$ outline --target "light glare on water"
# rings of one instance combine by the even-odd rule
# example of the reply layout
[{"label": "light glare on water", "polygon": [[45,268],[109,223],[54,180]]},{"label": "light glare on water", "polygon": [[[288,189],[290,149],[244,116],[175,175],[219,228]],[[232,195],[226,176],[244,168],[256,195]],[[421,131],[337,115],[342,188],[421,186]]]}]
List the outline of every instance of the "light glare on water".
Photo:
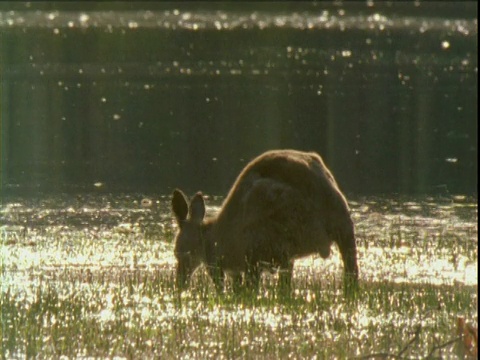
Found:
[{"label": "light glare on water", "polygon": [[422,28],[422,33],[429,31],[447,30],[467,35],[477,31],[476,23],[463,19],[446,19],[431,17],[390,17],[376,13],[368,16],[358,14],[352,15],[343,13],[337,14],[332,11],[307,11],[288,13],[284,12],[264,11],[182,11],[176,10],[148,11],[92,11],[80,13],[72,11],[57,11],[49,13],[26,11],[18,11],[0,12],[0,28],[5,27],[44,27],[56,29],[69,28],[105,28],[109,31],[128,28],[133,31],[140,26],[146,28],[171,29],[183,29],[191,31],[195,31],[208,29],[220,31],[257,28],[262,29],[277,28],[310,29],[363,29],[384,31],[394,28]]},{"label": "light glare on water", "polygon": [[[324,357],[341,356],[361,355],[379,348],[398,351],[392,339],[403,344],[417,327],[424,328],[420,339],[424,350],[431,348],[436,340],[431,338],[431,333],[448,334],[452,312],[476,321],[477,265],[477,203],[467,198],[404,200],[400,199],[366,198],[351,201],[352,214],[356,227],[361,290],[356,306],[345,302],[341,291],[343,266],[336,246],[327,260],[314,255],[295,262],[292,298],[282,300],[275,291],[275,276],[265,275],[259,295],[237,298],[230,293],[217,297],[210,281],[201,269],[194,275],[190,289],[178,297],[173,290],[175,262],[172,240],[177,227],[170,214],[169,197],[121,196],[106,195],[101,197],[51,198],[32,200],[16,199],[2,205],[2,298],[6,324],[11,324],[9,317],[31,313],[44,318],[41,323],[52,324],[65,330],[75,342],[61,346],[88,354],[97,353],[102,346],[99,338],[90,337],[90,333],[111,334],[102,356],[112,356],[111,349],[117,348],[143,355],[167,357],[201,358],[241,356],[260,356],[282,349],[282,354],[317,354],[320,342]],[[133,348],[123,342],[127,333],[142,338],[142,346]],[[208,198],[208,213],[218,213],[222,198]],[[62,343],[64,337],[54,334],[50,324],[45,343]],[[58,310],[53,315],[38,307],[39,301]],[[445,352],[454,357],[450,348]]]},{"label": "light glare on water", "polygon": [[[49,200],[42,204],[30,206],[19,202],[4,204],[1,210],[2,218],[6,224],[2,226],[4,276],[15,277],[34,271],[52,271],[71,268],[88,268],[94,270],[116,268],[152,270],[156,268],[173,267],[175,263],[172,248],[172,240],[176,227],[169,214],[168,201],[152,209],[153,202],[149,199],[149,206],[145,206],[146,200],[123,203],[124,209],[102,204],[82,204],[78,207],[67,204],[53,208],[48,205]],[[361,277],[368,280],[386,280],[394,282],[448,284],[458,282],[468,285],[474,285],[478,283],[476,254],[477,234],[477,208],[467,201],[461,199],[450,203],[420,202],[395,202],[383,204],[352,202],[352,216],[356,224],[356,229]],[[338,252],[334,246],[332,257],[325,260],[317,256],[298,260],[295,265],[298,276],[322,277],[326,274],[341,278],[342,266]],[[219,211],[218,200],[208,210],[213,214]]]}]

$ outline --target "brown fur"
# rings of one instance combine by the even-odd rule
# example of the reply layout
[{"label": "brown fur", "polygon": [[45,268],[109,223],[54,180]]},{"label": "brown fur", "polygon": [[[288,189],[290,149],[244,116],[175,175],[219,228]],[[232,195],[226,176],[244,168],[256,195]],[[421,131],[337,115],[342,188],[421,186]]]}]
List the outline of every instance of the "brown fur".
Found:
[{"label": "brown fur", "polygon": [[288,150],[273,150],[265,153],[251,161],[242,171],[229,192],[217,217],[205,220],[205,204],[201,193],[197,193],[189,202],[180,190],[173,191],[172,208],[180,228],[175,243],[175,254],[177,258],[177,286],[182,290],[195,269],[204,262],[219,291],[223,289],[224,273],[231,273],[236,287],[241,281],[241,274],[245,274],[246,286],[257,287],[261,271],[275,269],[280,270],[280,281],[289,288],[294,259],[317,253],[325,258],[329,256],[332,242],[336,242],[342,256],[347,284],[357,284],[358,271],[354,230],[347,203],[334,178],[317,153]]}]

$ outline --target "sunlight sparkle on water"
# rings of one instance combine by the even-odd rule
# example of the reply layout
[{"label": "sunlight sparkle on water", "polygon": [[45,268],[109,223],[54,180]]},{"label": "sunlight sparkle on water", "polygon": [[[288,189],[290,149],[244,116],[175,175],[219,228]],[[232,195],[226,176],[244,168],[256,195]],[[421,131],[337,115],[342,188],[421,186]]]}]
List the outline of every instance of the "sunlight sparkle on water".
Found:
[{"label": "sunlight sparkle on water", "polygon": [[[448,202],[438,203],[431,199],[427,201],[380,202],[367,199],[350,202],[356,227],[361,286],[367,299],[354,312],[346,311],[343,301],[338,302],[343,276],[343,265],[335,245],[328,260],[315,256],[296,260],[294,272],[294,301],[306,308],[299,312],[291,312],[275,298],[269,284],[276,277],[264,275],[264,292],[252,301],[261,302],[255,306],[217,301],[211,282],[201,269],[194,274],[192,288],[177,297],[173,291],[175,260],[172,241],[176,228],[169,211],[169,198],[161,199],[143,194],[129,200],[110,198],[90,200],[79,199],[61,206],[46,205],[38,207],[27,207],[19,200],[3,206],[0,212],[6,224],[2,229],[2,238],[10,244],[3,247],[4,269],[2,276],[2,288],[22,297],[28,306],[35,303],[39,286],[48,294],[52,290],[66,307],[72,300],[85,302],[93,310],[88,316],[101,329],[113,329],[119,324],[133,332],[146,328],[158,331],[175,333],[189,353],[198,355],[225,345],[226,338],[235,337],[244,350],[259,351],[273,342],[287,348],[290,343],[314,344],[318,342],[320,328],[322,341],[336,341],[344,335],[346,327],[351,328],[355,337],[369,344],[373,330],[386,329],[386,324],[400,328],[409,328],[413,322],[432,327],[440,320],[415,318],[424,311],[422,306],[435,306],[453,300],[440,298],[438,293],[428,286],[440,286],[447,289],[477,284],[476,206],[463,196],[457,196]],[[223,197],[207,197],[208,215],[218,213]],[[402,305],[413,296],[426,297],[417,304]],[[218,335],[230,331],[231,324],[235,324],[236,332],[228,335]],[[203,333],[208,342],[199,341],[198,333]],[[417,283],[420,287],[415,291],[410,291]],[[21,224],[28,218],[28,228]]]}]

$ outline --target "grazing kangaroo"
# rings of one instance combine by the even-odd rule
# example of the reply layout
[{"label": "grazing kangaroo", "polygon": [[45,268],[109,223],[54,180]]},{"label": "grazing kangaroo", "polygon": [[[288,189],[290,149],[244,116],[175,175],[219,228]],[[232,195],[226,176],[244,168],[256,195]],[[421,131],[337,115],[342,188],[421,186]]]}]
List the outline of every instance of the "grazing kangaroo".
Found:
[{"label": "grazing kangaroo", "polygon": [[346,290],[358,283],[358,269],[354,228],[347,203],[333,176],[317,153],[292,150],[273,150],[260,155],[249,163],[238,176],[216,217],[205,219],[205,204],[201,192],[196,193],[189,203],[183,192],[177,189],[173,191],[172,208],[179,226],[174,249],[177,260],[176,284],[178,289],[183,290],[195,269],[201,264],[205,264],[218,291],[223,291],[225,272],[232,276],[234,289],[238,289],[244,273],[244,285],[251,288],[258,288],[261,272],[265,270],[279,270],[279,281],[289,289],[295,259],[316,253],[325,258],[329,257],[332,241],[337,244],[343,259]]}]

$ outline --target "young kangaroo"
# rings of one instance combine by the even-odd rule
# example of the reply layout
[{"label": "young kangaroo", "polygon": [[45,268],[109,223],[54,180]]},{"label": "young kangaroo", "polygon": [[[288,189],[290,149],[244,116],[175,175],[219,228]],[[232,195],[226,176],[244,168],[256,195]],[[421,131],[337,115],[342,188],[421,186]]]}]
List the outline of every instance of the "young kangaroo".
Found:
[{"label": "young kangaroo", "polygon": [[279,270],[280,282],[290,288],[294,259],[317,253],[326,259],[329,255],[332,242],[337,244],[343,259],[346,289],[357,285],[358,277],[357,255],[353,224],[347,203],[333,176],[317,153],[292,150],[273,150],[265,153],[251,161],[238,176],[216,217],[205,219],[205,203],[200,191],[189,202],[183,192],[177,189],[173,192],[172,209],[180,228],[175,241],[175,255],[178,261],[176,280],[177,288],[183,290],[195,269],[201,264],[205,264],[218,291],[223,291],[225,272],[232,276],[234,288],[238,287],[244,274],[246,287],[258,287],[261,272],[265,270]]}]

